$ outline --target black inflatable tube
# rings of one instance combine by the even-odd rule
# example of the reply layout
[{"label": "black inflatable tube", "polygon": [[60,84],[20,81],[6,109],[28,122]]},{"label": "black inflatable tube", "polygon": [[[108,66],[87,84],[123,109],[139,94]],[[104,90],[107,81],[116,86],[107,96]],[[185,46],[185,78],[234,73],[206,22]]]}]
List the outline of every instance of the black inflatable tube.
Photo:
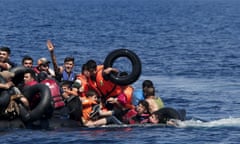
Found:
[{"label": "black inflatable tube", "polygon": [[[9,91],[4,89],[0,89],[0,113],[4,112],[4,111],[7,107],[10,101],[10,95]],[[0,83],[4,83],[3,84],[6,82],[4,78],[0,75]]]},{"label": "black inflatable tube", "polygon": [[10,68],[10,72],[12,72],[16,75],[12,78],[13,83],[17,86],[19,83],[23,82],[24,74],[24,73],[27,69],[31,69],[29,68],[28,68],[21,66],[17,66],[19,67],[15,67],[11,69]]},{"label": "black inflatable tube", "polygon": [[163,108],[162,108],[159,110],[155,112],[158,116],[160,121],[160,123],[166,123],[167,120],[174,119],[183,120],[181,121],[185,120],[186,114],[185,110],[183,110],[179,111],[173,108],[169,107],[165,107]]},{"label": "black inflatable tube", "polygon": [[129,59],[131,61],[132,65],[132,72],[126,76],[122,77],[119,76],[115,74],[110,73],[110,80],[114,83],[118,84],[119,85],[128,85],[134,83],[140,77],[141,73],[141,62],[138,56],[132,51],[128,49],[118,49],[109,53],[105,59],[104,64],[104,68],[112,67],[115,60],[120,57],[125,57]]},{"label": "black inflatable tube", "polygon": [[50,89],[45,85],[43,84],[38,84],[31,86],[25,89],[23,95],[27,97],[28,100],[31,100],[33,96],[39,93],[40,97],[40,101],[36,107],[31,111],[27,113],[22,117],[23,121],[34,121],[38,120],[44,116],[51,116],[53,112],[54,108],[53,107],[53,102],[52,102]]}]

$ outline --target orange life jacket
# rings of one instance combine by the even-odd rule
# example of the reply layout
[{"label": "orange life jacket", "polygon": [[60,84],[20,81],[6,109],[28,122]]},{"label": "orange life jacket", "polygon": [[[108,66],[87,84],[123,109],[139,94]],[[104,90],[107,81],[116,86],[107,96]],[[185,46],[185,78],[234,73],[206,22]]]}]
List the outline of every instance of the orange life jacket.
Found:
[{"label": "orange life jacket", "polygon": [[[99,90],[97,86],[96,81],[93,80],[89,78],[87,80],[89,88],[90,89],[91,89],[97,92],[99,96],[101,96],[101,92]],[[98,65],[97,68],[96,72],[97,74],[99,70],[100,72],[103,68],[103,65]]]},{"label": "orange life jacket", "polygon": [[89,120],[90,118],[90,114],[92,111],[92,106],[96,104],[97,104],[97,102],[91,99],[85,97],[85,98],[82,99],[82,109],[83,107],[82,111],[83,115],[82,117],[85,119],[83,120]]},{"label": "orange life jacket", "polygon": [[115,97],[122,93],[122,91],[121,86],[120,86],[116,84],[115,84],[109,80],[105,80],[103,77],[103,66],[98,72],[97,70],[96,77],[96,83],[97,87],[101,93],[101,97],[102,96],[106,99],[108,99],[110,97]]}]

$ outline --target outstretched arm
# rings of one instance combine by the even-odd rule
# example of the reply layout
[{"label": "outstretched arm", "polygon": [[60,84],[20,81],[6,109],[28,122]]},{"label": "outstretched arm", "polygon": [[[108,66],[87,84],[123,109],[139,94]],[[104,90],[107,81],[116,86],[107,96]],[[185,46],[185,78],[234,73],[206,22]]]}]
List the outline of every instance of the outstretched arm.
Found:
[{"label": "outstretched arm", "polygon": [[57,75],[60,73],[60,68],[58,67],[56,57],[54,53],[54,47],[53,43],[49,40],[47,40],[47,44],[48,50],[49,50],[53,65],[56,76]]}]

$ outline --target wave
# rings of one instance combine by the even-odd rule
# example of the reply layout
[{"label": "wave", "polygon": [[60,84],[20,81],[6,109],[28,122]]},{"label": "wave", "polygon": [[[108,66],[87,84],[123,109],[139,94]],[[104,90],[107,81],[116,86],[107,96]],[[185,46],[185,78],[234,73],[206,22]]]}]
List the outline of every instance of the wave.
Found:
[{"label": "wave", "polygon": [[176,127],[181,128],[199,127],[211,128],[212,127],[240,127],[240,118],[233,118],[229,117],[231,118],[225,118],[216,120],[208,121],[192,119],[184,121],[177,120],[173,120],[173,123],[174,121]]}]

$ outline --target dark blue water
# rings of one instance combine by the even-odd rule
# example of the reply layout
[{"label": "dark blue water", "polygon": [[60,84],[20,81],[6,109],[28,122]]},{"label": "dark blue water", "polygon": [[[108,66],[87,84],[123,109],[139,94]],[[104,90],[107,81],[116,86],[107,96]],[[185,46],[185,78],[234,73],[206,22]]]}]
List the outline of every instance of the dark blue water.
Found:
[{"label": "dark blue water", "polygon": [[[74,71],[79,72],[81,65],[89,59],[94,59],[102,63],[105,57],[110,51],[120,48],[127,48],[134,51],[141,59],[143,68],[141,77],[133,86],[137,88],[141,87],[141,82],[145,79],[150,79],[155,83],[158,94],[164,101],[167,106],[186,109],[188,117],[193,119],[180,123],[180,128],[150,128],[94,129],[89,130],[83,129],[47,131],[15,130],[0,130],[0,142],[5,143],[120,143],[219,143],[238,143],[240,127],[240,88],[240,53],[239,49],[240,45],[240,0],[234,0],[118,0],[41,0],[36,1],[28,0],[0,0],[0,45],[10,47],[12,51],[11,59],[19,64],[22,57],[27,54],[33,56],[35,61],[41,57],[50,57],[45,44],[47,39],[51,39],[56,47],[56,53],[59,64],[62,64],[65,56],[74,56],[77,63]],[[208,120],[207,123],[196,119]]]}]

